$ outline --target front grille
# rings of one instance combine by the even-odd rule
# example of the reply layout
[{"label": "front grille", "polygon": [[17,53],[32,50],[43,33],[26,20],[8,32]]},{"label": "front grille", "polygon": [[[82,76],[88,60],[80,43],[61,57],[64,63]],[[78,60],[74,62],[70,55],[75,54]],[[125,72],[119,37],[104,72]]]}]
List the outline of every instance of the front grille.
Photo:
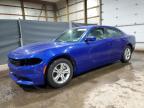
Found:
[{"label": "front grille", "polygon": [[16,66],[22,66],[35,65],[41,63],[42,60],[38,58],[22,59],[15,59],[9,58],[9,63],[10,63]]}]

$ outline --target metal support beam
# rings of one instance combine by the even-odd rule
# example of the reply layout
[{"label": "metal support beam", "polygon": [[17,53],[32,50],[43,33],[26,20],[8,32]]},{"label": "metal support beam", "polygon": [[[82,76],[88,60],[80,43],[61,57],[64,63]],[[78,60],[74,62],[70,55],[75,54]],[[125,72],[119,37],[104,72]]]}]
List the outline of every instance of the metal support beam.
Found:
[{"label": "metal support beam", "polygon": [[[1,4],[0,2],[0,6],[9,7],[14,7],[21,8],[21,6],[13,5],[5,4]],[[31,7],[30,7],[24,6],[25,9],[31,9],[38,10],[42,10],[37,8]],[[52,11],[54,10],[48,9],[48,11]]]},{"label": "metal support beam", "polygon": [[[38,17],[38,21],[39,21],[42,14],[43,10],[45,7],[44,3],[41,7],[41,9],[40,13]],[[45,17],[45,16],[44,15],[44,17]]]},{"label": "metal support beam", "polygon": [[87,0],[84,0],[84,21],[86,25],[87,23]]},{"label": "metal support beam", "polygon": [[100,15],[99,20],[99,24],[102,25],[102,0],[99,0],[99,17]]},{"label": "metal support beam", "polygon": [[17,22],[18,24],[19,36],[19,46],[22,47],[23,46],[23,42],[22,31],[21,25],[21,21],[20,18]]},{"label": "metal support beam", "polygon": [[67,18],[68,23],[69,21],[69,11],[68,0],[66,0],[66,6]]},{"label": "metal support beam", "polygon": [[52,5],[56,3],[47,1],[37,0],[22,0],[25,2],[35,3],[40,4],[47,4]]},{"label": "metal support beam", "polygon": [[56,4],[53,5],[54,15],[54,21],[57,22],[57,12],[58,10]]},{"label": "metal support beam", "polygon": [[48,17],[47,6],[48,5],[44,4],[44,8],[46,21],[48,21]]},{"label": "metal support beam", "polygon": [[25,20],[25,15],[24,4],[23,0],[20,0],[21,6],[21,8],[23,20]]}]

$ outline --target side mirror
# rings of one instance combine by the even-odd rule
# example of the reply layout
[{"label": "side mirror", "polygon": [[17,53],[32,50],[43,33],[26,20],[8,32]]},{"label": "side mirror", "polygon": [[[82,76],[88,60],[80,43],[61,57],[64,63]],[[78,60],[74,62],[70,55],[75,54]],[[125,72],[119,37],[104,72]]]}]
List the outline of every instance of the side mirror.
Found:
[{"label": "side mirror", "polygon": [[96,37],[94,36],[89,36],[85,38],[85,42],[94,41],[96,41]]}]

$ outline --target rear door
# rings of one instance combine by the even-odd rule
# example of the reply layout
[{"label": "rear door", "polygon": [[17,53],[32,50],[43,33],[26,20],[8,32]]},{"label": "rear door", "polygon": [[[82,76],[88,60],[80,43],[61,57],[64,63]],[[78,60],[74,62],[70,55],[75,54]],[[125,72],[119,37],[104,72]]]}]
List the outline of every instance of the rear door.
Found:
[{"label": "rear door", "polygon": [[111,52],[112,51],[110,56],[111,60],[116,60],[120,59],[124,48],[123,49],[124,45],[122,40],[124,36],[124,32],[123,34],[120,30],[113,28],[105,28],[105,32],[107,37],[110,38],[111,38],[112,42],[111,48],[112,48]]}]

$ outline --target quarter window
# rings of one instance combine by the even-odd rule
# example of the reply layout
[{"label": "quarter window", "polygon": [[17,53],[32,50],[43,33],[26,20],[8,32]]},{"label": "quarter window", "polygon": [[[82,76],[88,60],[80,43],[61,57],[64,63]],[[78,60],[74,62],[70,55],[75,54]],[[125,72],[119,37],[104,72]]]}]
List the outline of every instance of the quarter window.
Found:
[{"label": "quarter window", "polygon": [[106,31],[107,37],[117,37],[122,35],[122,32],[116,29],[108,28],[106,28]]}]

